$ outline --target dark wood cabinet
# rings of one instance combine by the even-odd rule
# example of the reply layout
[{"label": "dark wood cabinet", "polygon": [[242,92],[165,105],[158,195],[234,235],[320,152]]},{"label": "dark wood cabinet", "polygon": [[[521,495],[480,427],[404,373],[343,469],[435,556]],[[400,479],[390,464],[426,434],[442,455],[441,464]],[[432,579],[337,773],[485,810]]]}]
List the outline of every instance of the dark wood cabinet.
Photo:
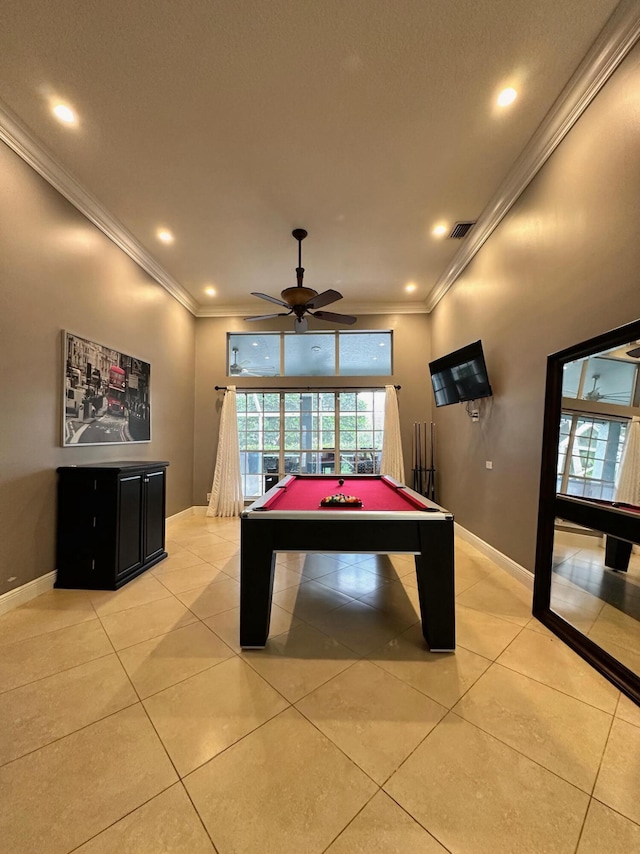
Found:
[{"label": "dark wood cabinet", "polygon": [[58,468],[57,571],[56,588],[117,589],[165,557],[165,502],[167,461],[154,462],[123,462],[63,467]]}]

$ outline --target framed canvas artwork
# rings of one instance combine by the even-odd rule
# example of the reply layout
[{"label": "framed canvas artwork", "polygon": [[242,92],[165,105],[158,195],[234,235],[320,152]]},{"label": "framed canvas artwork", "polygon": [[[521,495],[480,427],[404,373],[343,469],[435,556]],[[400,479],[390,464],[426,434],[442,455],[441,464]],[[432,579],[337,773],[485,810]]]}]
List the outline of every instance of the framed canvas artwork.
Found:
[{"label": "framed canvas artwork", "polygon": [[150,379],[150,363],[64,331],[63,378],[63,447],[149,442],[151,438]]}]

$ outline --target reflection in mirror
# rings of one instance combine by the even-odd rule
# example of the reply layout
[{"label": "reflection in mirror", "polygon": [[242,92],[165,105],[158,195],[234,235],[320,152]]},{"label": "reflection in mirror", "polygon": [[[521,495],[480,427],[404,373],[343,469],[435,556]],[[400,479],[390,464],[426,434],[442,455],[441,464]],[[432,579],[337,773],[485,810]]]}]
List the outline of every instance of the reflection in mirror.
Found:
[{"label": "reflection in mirror", "polygon": [[556,491],[558,495],[554,533],[550,609],[635,673],[640,675],[640,548],[637,544],[640,536],[640,341],[633,342],[563,364],[562,407],[558,445]]},{"label": "reflection in mirror", "polygon": [[[631,553],[631,544],[588,528],[583,527],[556,517],[553,558],[553,570],[550,608],[631,670],[640,675],[640,553]],[[616,570],[612,564],[617,564],[620,568]]]}]

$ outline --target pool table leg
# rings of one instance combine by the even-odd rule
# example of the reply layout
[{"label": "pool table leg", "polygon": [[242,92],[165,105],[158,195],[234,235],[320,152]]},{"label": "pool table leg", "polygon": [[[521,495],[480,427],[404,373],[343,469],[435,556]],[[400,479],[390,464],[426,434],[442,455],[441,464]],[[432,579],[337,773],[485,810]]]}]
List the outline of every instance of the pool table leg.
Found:
[{"label": "pool table leg", "polygon": [[275,556],[269,536],[258,536],[256,529],[264,527],[266,535],[266,526],[248,523],[247,529],[241,525],[240,632],[240,645],[244,648],[263,648],[266,644],[269,632],[275,563]]},{"label": "pool table leg", "polygon": [[455,649],[455,601],[453,523],[448,521],[420,523],[421,553],[415,556],[416,572],[421,613],[423,635],[431,651],[451,651]]},{"label": "pool table leg", "polygon": [[633,547],[633,543],[618,539],[606,534],[605,543],[605,566],[617,571],[627,572]]}]

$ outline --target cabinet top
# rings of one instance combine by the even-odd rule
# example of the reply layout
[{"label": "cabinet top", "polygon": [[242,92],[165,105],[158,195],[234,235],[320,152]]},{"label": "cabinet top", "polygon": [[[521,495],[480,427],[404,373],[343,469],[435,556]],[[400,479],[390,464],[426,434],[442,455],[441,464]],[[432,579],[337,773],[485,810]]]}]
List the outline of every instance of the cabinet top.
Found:
[{"label": "cabinet top", "polygon": [[114,462],[108,462],[67,466],[62,466],[57,468],[57,472],[67,472],[81,470],[85,472],[95,470],[103,471],[107,470],[114,471],[119,471],[137,469],[144,469],[170,466],[168,461],[116,461]]}]

